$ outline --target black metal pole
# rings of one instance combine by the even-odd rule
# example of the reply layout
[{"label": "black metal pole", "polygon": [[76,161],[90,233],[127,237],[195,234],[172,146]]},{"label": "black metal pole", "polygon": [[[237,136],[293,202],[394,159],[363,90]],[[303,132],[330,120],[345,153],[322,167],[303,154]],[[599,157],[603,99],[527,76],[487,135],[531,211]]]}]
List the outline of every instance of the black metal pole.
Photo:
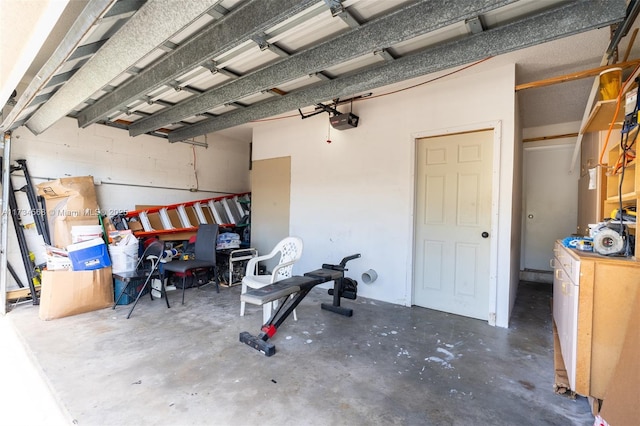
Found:
[{"label": "black metal pole", "polygon": [[8,270],[20,288],[24,288],[24,284],[21,281],[19,277],[14,269],[10,263],[7,263]]},{"label": "black metal pole", "polygon": [[27,166],[25,158],[16,160],[19,166],[19,170],[22,170],[26,183],[26,185],[19,190],[26,193],[29,204],[33,215],[36,228],[39,234],[43,236],[45,243],[50,245],[50,237],[48,233],[48,227],[46,224],[47,217],[46,216],[46,211],[42,211],[40,204],[38,202]]},{"label": "black metal pole", "polygon": [[43,214],[43,222],[46,233],[47,238],[45,238],[45,243],[51,245],[51,241],[49,224],[48,220],[46,204],[46,199],[42,196],[38,196],[37,198],[40,204],[41,211]]}]

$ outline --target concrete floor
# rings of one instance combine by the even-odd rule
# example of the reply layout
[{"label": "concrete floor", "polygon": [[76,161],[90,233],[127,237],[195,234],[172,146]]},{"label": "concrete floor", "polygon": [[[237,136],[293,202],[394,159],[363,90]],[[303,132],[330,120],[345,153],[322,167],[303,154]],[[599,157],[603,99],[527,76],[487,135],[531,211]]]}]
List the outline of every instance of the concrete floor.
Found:
[{"label": "concrete floor", "polygon": [[[181,306],[177,292],[170,292],[171,310],[162,301],[143,298],[127,321],[127,305],[45,322],[39,319],[34,305],[18,305],[7,315],[72,424],[82,425],[392,425],[594,425],[586,398],[571,399],[553,392],[553,343],[550,307],[551,285],[522,282],[510,329],[494,328],[480,321],[420,308],[408,308],[361,298],[342,304],[355,309],[351,319],[320,309],[319,304],[331,301],[325,290],[315,288],[298,308],[298,322],[289,317],[272,340],[278,352],[269,358],[238,341],[239,331],[258,333],[261,322],[261,308],[249,304],[246,317],[239,317],[239,287],[222,288],[218,295],[212,285],[186,291],[186,304]],[[0,424],[7,420],[8,413],[3,412]]]},{"label": "concrete floor", "polygon": [[32,426],[36,425],[61,426],[70,424],[67,416],[63,411],[49,389],[46,379],[40,373],[39,369],[35,368],[33,360],[18,337],[8,317],[0,315],[0,341],[2,345],[0,352],[0,424],[9,424],[13,426]]}]

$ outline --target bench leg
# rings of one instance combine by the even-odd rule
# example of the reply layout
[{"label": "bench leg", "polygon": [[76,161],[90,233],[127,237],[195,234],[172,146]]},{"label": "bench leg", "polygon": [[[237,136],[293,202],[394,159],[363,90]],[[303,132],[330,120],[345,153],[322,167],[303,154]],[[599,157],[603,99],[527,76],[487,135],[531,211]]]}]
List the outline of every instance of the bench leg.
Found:
[{"label": "bench leg", "polygon": [[263,305],[263,324],[264,324],[268,323],[272,315],[272,311],[273,305],[276,302],[268,302]]}]

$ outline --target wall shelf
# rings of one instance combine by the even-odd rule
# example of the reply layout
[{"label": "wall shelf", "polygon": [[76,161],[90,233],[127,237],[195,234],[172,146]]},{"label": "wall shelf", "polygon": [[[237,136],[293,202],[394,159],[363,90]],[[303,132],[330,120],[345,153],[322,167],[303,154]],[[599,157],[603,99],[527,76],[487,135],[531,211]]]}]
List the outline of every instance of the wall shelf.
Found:
[{"label": "wall shelf", "polygon": [[621,129],[624,121],[625,111],[624,105],[621,105],[616,117],[614,117],[616,106],[616,99],[612,100],[598,101],[592,110],[587,121],[580,132],[581,134],[605,130],[608,130],[612,121],[614,121],[613,129]]}]

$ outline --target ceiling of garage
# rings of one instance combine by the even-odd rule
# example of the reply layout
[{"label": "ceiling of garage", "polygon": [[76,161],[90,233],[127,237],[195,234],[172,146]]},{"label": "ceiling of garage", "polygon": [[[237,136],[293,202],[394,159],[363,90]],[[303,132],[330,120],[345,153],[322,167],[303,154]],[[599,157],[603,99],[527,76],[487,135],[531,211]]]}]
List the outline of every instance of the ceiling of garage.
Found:
[{"label": "ceiling of garage", "polygon": [[[65,115],[76,119],[80,128],[96,123],[128,129],[130,136],[149,134],[176,142],[243,125],[264,118],[303,108],[306,113],[316,111],[319,104],[334,105],[335,101],[364,96],[386,86],[422,76],[437,76],[490,57],[471,72],[506,62],[518,63],[518,84],[604,65],[603,58],[615,33],[632,8],[623,0],[589,1],[523,0],[341,0],[93,0],[70,2],[56,28],[4,108],[0,130],[5,131],[24,126],[39,135]],[[581,120],[593,79],[522,92],[521,107],[524,127]],[[3,45],[2,58],[6,64],[16,52]]]}]

